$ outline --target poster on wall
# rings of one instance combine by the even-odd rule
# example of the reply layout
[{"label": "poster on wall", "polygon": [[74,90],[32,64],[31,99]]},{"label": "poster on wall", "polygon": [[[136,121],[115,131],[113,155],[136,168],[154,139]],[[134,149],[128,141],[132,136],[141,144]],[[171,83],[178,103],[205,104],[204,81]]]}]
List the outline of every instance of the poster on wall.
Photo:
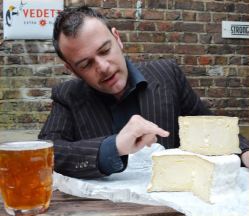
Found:
[{"label": "poster on wall", "polygon": [[53,26],[55,19],[58,14],[64,7],[64,0],[3,0],[3,22],[4,36],[4,40],[21,39],[52,39]]}]

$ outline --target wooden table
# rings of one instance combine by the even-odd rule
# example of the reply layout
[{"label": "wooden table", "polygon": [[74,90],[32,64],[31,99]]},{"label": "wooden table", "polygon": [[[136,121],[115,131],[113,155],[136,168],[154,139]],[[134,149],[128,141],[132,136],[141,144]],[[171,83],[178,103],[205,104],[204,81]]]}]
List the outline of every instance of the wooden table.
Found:
[{"label": "wooden table", "polygon": [[[185,215],[171,208],[159,206],[142,205],[138,204],[128,203],[115,203],[107,200],[95,199],[82,198],[73,196],[63,193],[59,191],[54,191],[50,206],[47,212],[39,216],[180,216]],[[7,216],[4,210],[3,204],[0,198],[0,216]]]}]

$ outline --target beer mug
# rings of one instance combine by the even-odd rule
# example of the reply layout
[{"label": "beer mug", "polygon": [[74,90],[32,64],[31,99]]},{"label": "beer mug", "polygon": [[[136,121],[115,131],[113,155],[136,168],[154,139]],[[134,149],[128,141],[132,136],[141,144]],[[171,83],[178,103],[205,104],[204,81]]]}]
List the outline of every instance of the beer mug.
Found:
[{"label": "beer mug", "polygon": [[54,159],[53,158],[53,143],[48,141],[24,141],[22,142],[8,142],[0,144],[0,190],[3,199],[6,212],[11,215],[35,215],[44,212],[49,206],[50,200],[52,193],[52,176]]}]

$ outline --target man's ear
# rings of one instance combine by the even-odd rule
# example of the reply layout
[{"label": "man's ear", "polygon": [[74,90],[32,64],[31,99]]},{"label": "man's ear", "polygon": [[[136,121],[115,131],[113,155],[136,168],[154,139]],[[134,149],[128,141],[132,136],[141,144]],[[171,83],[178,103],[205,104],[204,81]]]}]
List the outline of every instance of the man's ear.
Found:
[{"label": "man's ear", "polygon": [[119,32],[118,32],[116,28],[113,27],[111,30],[112,33],[114,37],[117,41],[119,46],[120,46],[121,50],[123,50],[123,44],[120,38]]},{"label": "man's ear", "polygon": [[71,67],[68,63],[64,63],[65,68],[71,72],[72,73],[73,72]]},{"label": "man's ear", "polygon": [[69,73],[67,74],[75,75],[73,76],[77,77],[81,79],[81,77],[77,75],[77,72],[76,74],[70,64],[66,63],[64,63],[65,68],[67,69]]}]

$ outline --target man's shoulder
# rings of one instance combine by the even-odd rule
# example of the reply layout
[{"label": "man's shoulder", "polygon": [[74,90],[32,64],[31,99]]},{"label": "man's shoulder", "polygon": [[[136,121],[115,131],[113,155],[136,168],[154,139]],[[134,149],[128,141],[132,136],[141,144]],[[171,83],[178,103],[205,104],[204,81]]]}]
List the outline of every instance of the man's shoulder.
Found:
[{"label": "man's shoulder", "polygon": [[171,79],[177,75],[177,73],[181,72],[179,68],[179,67],[174,59],[157,59],[159,60],[154,60],[143,62],[135,63],[136,66],[140,72],[144,75],[147,80],[152,81],[152,79],[154,80],[158,80],[158,82],[164,82],[170,79]]},{"label": "man's shoulder", "polygon": [[159,68],[163,66],[163,67],[168,66],[168,67],[172,67],[176,65],[177,65],[175,60],[173,59],[167,59],[161,58],[159,59],[146,61],[136,62],[135,65],[139,68],[150,67]]},{"label": "man's shoulder", "polygon": [[57,98],[63,100],[74,100],[81,97],[84,97],[86,90],[87,87],[84,81],[80,79],[76,78],[73,78],[58,85],[52,88],[52,98]]}]

